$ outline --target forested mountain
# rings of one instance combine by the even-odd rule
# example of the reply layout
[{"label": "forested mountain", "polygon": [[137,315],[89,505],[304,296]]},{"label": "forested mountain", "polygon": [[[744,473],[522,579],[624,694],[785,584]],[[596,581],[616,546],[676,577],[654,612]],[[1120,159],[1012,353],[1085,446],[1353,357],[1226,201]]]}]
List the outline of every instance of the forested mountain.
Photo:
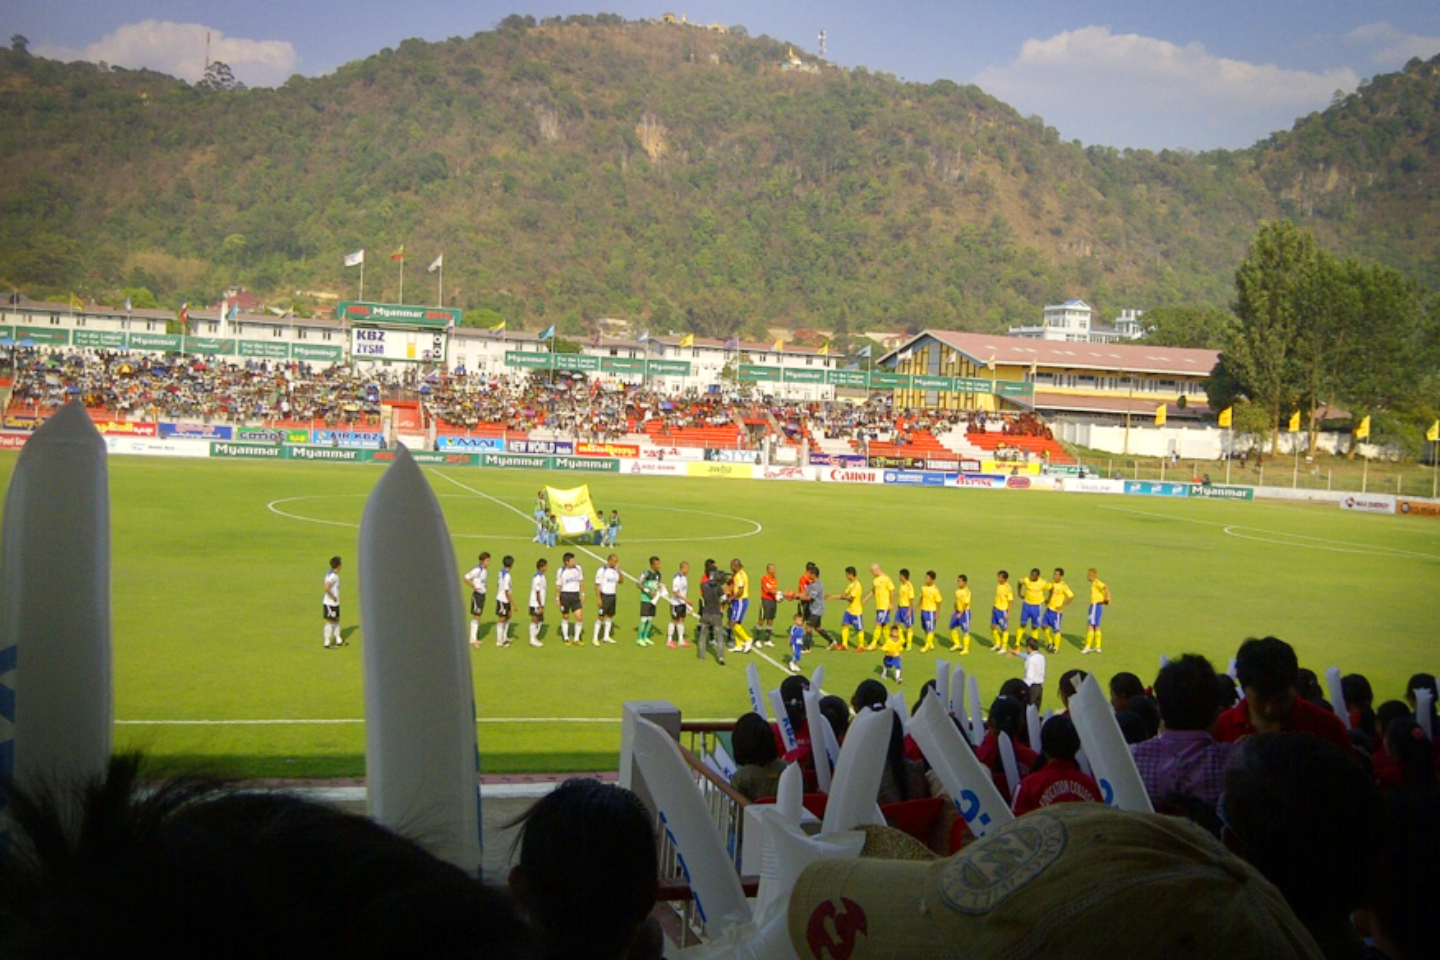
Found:
[{"label": "forested mountain", "polygon": [[657,328],[723,335],[777,324],[855,330],[869,327],[994,329],[1038,317],[1041,304],[1083,296],[1108,316],[1123,307],[1229,304],[1235,268],[1260,220],[1290,215],[1337,252],[1375,258],[1440,288],[1440,59],[1412,63],[1246,151],[1133,151],[1075,144],[970,85],[902,83],[891,75],[836,68],[802,54],[797,69],[784,42],[678,24],[632,23],[607,15],[542,22],[511,16],[494,31],[432,44],[412,39],[318,79],[293,78],[280,89],[206,89],[155,73],[46,61],[19,50],[0,50],[0,286],[98,296],[143,286],[167,303],[213,300],[222,287],[238,283],[278,300],[308,289],[354,296],[358,271],[341,268],[344,254],[365,247],[367,299],[395,299],[399,267],[387,255],[406,245],[408,302],[435,298],[425,266],[443,250],[446,303],[531,326],[553,323],[577,333],[598,316],[630,317]]}]

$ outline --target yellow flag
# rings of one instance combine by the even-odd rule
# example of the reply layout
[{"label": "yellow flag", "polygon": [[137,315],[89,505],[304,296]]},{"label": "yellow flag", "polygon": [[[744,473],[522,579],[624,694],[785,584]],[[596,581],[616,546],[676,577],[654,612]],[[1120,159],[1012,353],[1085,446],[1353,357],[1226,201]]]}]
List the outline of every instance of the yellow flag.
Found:
[{"label": "yellow flag", "polygon": [[1222,428],[1231,428],[1233,421],[1233,407],[1227,407],[1225,410],[1221,411],[1218,417],[1218,425]]},{"label": "yellow flag", "polygon": [[72,292],[69,296],[69,303],[72,308],[80,310],[84,310],[84,302]]},{"label": "yellow flag", "polygon": [[677,346],[681,348],[694,347],[694,334],[687,334],[682,336],[678,342]]},{"label": "yellow flag", "polygon": [[1157,406],[1155,410],[1154,419],[1155,425],[1160,426],[1165,426],[1167,418],[1167,405],[1162,403]]},{"label": "yellow flag", "polygon": [[773,348],[772,348],[774,352],[779,352],[783,351],[784,347],[784,343],[783,339],[777,339],[774,344]]},{"label": "yellow flag", "polygon": [[1440,442],[1440,419],[1437,419],[1426,432],[1425,436],[1427,441],[1432,442]]},{"label": "yellow flag", "polygon": [[817,355],[824,356],[828,356],[830,349],[830,345],[828,342],[817,350]]},{"label": "yellow flag", "polygon": [[488,328],[489,332],[501,332],[506,330],[507,321],[502,319],[499,323]]},{"label": "yellow flag", "polygon": [[1370,437],[1371,421],[1371,417],[1367,414],[1353,430],[1353,437],[1357,439],[1367,439]]},{"label": "yellow flag", "polygon": [[1301,413],[1297,410],[1290,418],[1288,424],[1288,432],[1299,432],[1301,428]]}]

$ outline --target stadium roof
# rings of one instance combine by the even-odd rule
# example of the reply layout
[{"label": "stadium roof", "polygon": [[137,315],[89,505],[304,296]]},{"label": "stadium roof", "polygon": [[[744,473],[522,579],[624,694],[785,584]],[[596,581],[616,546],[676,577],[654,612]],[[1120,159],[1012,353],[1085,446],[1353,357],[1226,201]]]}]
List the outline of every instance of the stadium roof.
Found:
[{"label": "stadium roof", "polygon": [[1209,376],[1220,356],[1216,350],[1165,347],[1146,344],[1129,344],[1053,341],[988,334],[926,329],[879,359],[881,364],[893,363],[900,354],[913,348],[918,341],[929,337],[959,352],[978,365],[985,366],[993,356],[996,366],[1029,366],[1033,363],[1043,367],[1162,374],[1202,378]]}]

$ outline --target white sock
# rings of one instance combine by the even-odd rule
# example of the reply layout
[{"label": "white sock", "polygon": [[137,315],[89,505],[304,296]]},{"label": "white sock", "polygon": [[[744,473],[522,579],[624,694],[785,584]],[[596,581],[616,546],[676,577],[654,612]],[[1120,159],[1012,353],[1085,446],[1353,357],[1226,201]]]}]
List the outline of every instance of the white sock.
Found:
[{"label": "white sock", "polygon": [[599,640],[603,623],[603,621],[597,619],[593,627],[592,634],[592,640]]},{"label": "white sock", "polygon": [[562,639],[568,641],[570,640],[570,621],[566,620],[562,620],[561,625]]},{"label": "white sock", "polygon": [[479,621],[472,618],[470,625],[470,639],[472,643],[478,639],[479,625]]},{"label": "white sock", "polygon": [[505,643],[509,643],[509,638],[508,634],[510,625],[508,621],[499,623],[498,627],[500,635],[500,642]]},{"label": "white sock", "polygon": [[531,640],[537,640],[540,629],[540,624],[535,622],[530,623],[529,631]]},{"label": "white sock", "polygon": [[608,641],[611,639],[611,635],[612,621],[607,619],[604,624],[604,639]]},{"label": "white sock", "polygon": [[578,643],[583,643],[583,621],[577,619],[574,623],[574,640]]},{"label": "white sock", "polygon": [[324,625],[324,644],[328,647],[332,641],[332,625],[330,622],[326,621]]}]

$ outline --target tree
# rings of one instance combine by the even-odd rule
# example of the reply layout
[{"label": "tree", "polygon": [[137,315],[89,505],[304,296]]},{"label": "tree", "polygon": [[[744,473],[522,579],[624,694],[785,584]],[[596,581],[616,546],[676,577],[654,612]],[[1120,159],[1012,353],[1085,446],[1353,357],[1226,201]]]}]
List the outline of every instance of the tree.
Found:
[{"label": "tree", "polygon": [[1162,307],[1145,311],[1143,318],[1145,333],[1141,341],[1157,345],[1182,348],[1223,349],[1228,332],[1235,320],[1231,315],[1215,307]]},{"label": "tree", "polygon": [[1268,413],[1270,419],[1272,456],[1278,451],[1279,424],[1283,408],[1295,402],[1298,394],[1297,354],[1302,322],[1300,312],[1308,296],[1318,256],[1313,235],[1287,220],[1262,224],[1235,276],[1237,296],[1233,309],[1237,322],[1227,335],[1224,355],[1228,369],[1242,386],[1244,394]]},{"label": "tree", "polygon": [[28,46],[29,42],[28,38],[21,34],[16,33],[10,38],[11,48],[13,52],[22,55],[28,55]]},{"label": "tree", "polygon": [[210,63],[200,81],[195,84],[197,89],[208,91],[237,91],[245,89],[245,85],[237,80],[230,66],[222,61],[215,61]]},{"label": "tree", "polygon": [[246,247],[247,243],[245,236],[241,234],[235,233],[226,236],[222,242],[222,248],[230,253],[231,265],[231,272],[233,277],[236,267],[236,260],[240,252]]}]

